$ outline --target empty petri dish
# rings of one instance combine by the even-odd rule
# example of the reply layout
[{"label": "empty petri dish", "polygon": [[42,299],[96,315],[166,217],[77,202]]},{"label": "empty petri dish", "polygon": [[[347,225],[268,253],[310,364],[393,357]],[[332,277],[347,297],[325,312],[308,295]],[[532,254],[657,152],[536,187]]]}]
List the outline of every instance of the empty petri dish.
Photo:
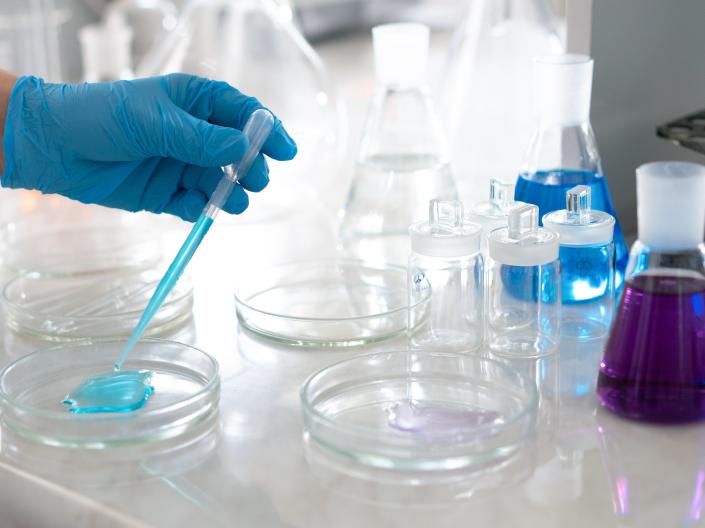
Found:
[{"label": "empty petri dish", "polygon": [[7,366],[0,374],[0,417],[3,426],[24,437],[42,444],[74,448],[101,449],[171,439],[186,433],[217,412],[219,397],[218,362],[200,349],[173,341],[146,339],[136,345],[124,365],[124,369],[144,369],[153,373],[151,382],[154,392],[145,406],[133,412],[117,413],[74,414],[61,402],[68,393],[88,378],[110,371],[114,362],[125,343],[124,339],[77,342],[35,352],[25,356]]},{"label": "empty petri dish", "polygon": [[39,271],[56,274],[71,274],[132,268],[146,269],[158,265],[163,257],[159,236],[153,231],[143,227],[122,225],[113,223],[86,226],[85,224],[60,224],[54,227],[35,218],[6,224],[0,231],[0,251],[2,266],[6,273],[13,274],[30,271]]},{"label": "empty petri dish", "polygon": [[[259,335],[292,345],[334,347],[358,346],[405,334],[407,323],[407,275],[406,268],[388,265],[375,265],[356,260],[333,259],[290,263],[269,268],[241,283],[236,292],[236,299],[238,319],[245,328]],[[418,302],[428,302],[428,296]]]},{"label": "empty petri dish", "polygon": [[[3,305],[7,327],[18,333],[49,340],[63,341],[89,338],[120,337],[130,335],[161,278],[161,273],[155,270],[124,270],[70,275],[59,275],[37,272],[24,273],[9,281],[3,291]],[[187,277],[182,277],[148,327],[147,335],[163,335],[177,328],[190,317],[193,304],[192,286]]]},{"label": "empty petri dish", "polygon": [[426,471],[444,471],[483,467],[514,455],[533,436],[538,398],[535,386],[521,375],[496,361],[466,354],[397,351],[363,355],[342,361],[313,374],[303,385],[301,392],[305,434],[331,452],[365,465],[384,469]]}]

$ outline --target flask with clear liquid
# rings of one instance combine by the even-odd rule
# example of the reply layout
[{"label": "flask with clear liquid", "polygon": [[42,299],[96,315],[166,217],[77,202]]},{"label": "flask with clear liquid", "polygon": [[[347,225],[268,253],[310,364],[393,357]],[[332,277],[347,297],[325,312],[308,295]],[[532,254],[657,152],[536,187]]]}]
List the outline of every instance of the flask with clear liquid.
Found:
[{"label": "flask with clear liquid", "polygon": [[378,88],[371,105],[352,183],[342,215],[340,234],[345,255],[354,258],[405,265],[409,255],[410,245],[408,227],[417,219],[426,216],[430,199],[456,200],[458,196],[450,169],[441,127],[426,86],[426,71],[429,43],[429,28],[420,24],[389,24],[373,28],[373,39]]},{"label": "flask with clear liquid", "polygon": [[[608,213],[616,218],[609,190],[603,173],[597,146],[589,118],[593,67],[592,58],[582,55],[557,55],[535,58],[534,65],[536,127],[524,160],[524,165],[516,184],[515,199],[539,205],[541,219],[545,214],[564,208],[566,192],[577,185],[584,185],[590,187],[592,209]],[[615,288],[619,293],[628,259],[627,247],[618,220],[613,228],[616,258]],[[599,293],[589,289],[572,289],[564,293],[564,304],[592,300]]]},{"label": "flask with clear liquid", "polygon": [[705,262],[705,246],[702,241],[705,234],[705,166],[686,162],[653,162],[637,168],[638,239],[632,247],[623,292],[606,346],[597,384],[597,394],[603,406],[624,417],[651,422],[685,422],[705,419]]}]

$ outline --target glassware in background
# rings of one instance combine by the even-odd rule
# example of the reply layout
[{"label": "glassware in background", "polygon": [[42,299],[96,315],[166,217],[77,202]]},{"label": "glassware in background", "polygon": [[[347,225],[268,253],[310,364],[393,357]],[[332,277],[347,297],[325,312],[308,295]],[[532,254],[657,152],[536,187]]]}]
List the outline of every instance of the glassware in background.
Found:
[{"label": "glassware in background", "polygon": [[[524,160],[524,165],[516,183],[515,199],[539,205],[541,216],[564,207],[566,192],[578,184],[590,187],[592,208],[616,216],[607,184],[602,168],[597,146],[589,119],[593,68],[593,60],[583,55],[561,55],[535,58],[534,65],[536,127]],[[620,292],[628,257],[626,245],[618,220],[614,228],[616,263],[615,289]],[[582,300],[580,291],[571,289],[563,292],[564,300],[578,302]]]},{"label": "glassware in background", "polygon": [[[414,223],[410,229],[412,252],[408,263],[409,319],[408,323],[410,348],[416,350],[453,352],[468,352],[476,349],[483,343],[484,309],[484,265],[480,250],[480,226],[463,220],[462,203],[432,200],[429,206],[429,220]],[[420,302],[428,297],[430,287],[430,302]]]},{"label": "glassware in background", "polygon": [[291,9],[285,4],[271,0],[193,0],[185,6],[176,28],[156,44],[137,69],[138,76],[161,74],[180,71],[226,81],[245,93],[254,95],[283,121],[300,149],[294,160],[286,163],[268,160],[273,178],[265,193],[252,198],[258,204],[236,221],[239,223],[285,217],[295,208],[310,207],[326,190],[340,184],[335,177],[337,164],[344,145],[344,113],[320,58],[293,25]]},{"label": "glassware in background", "polygon": [[531,60],[534,56],[563,52],[563,46],[556,29],[558,21],[546,0],[473,0],[470,4],[466,19],[459,29],[449,54],[446,69],[439,88],[444,120],[449,132],[451,163],[463,201],[467,203],[476,203],[486,198],[485,192],[492,178],[506,183],[514,182],[533,128],[531,90],[526,87],[531,76]]},{"label": "glassware in background", "polygon": [[538,209],[536,205],[525,204],[514,209],[509,213],[508,227],[493,231],[489,240],[490,263],[488,296],[489,300],[488,317],[489,344],[491,352],[499,356],[510,357],[540,357],[554,352],[558,344],[561,306],[559,250],[558,235],[538,226]]},{"label": "glassware in background", "polygon": [[684,162],[655,162],[640,166],[637,171],[638,223],[639,238],[632,248],[623,292],[607,344],[599,375],[597,392],[602,405],[623,417],[654,422],[686,422],[705,418],[705,315],[705,246],[703,240],[705,221],[705,166]]},{"label": "glassware in background", "polygon": [[453,200],[458,197],[451,173],[441,126],[426,87],[426,74],[429,43],[429,28],[420,24],[389,24],[373,28],[374,49],[378,88],[370,107],[354,176],[342,216],[340,235],[345,256],[404,265],[409,257],[409,227],[413,221],[426,215],[429,201],[435,198]]},{"label": "glassware in background", "polygon": [[591,210],[591,188],[580,184],[566,193],[566,209],[555,211],[544,216],[543,223],[546,228],[560,234],[560,256],[562,283],[561,288],[563,305],[561,323],[561,337],[584,340],[601,338],[607,335],[611,323],[614,303],[614,277],[615,257],[613,237],[615,219],[606,212]]},{"label": "glassware in background", "polygon": [[61,25],[68,20],[69,14],[63,5],[62,0],[3,0],[0,4],[0,68],[24,75],[35,75],[54,82],[61,80],[61,58],[59,52],[58,32]]},{"label": "glassware in background", "polygon": [[79,31],[84,81],[91,82],[113,81],[123,79],[132,79],[134,75],[132,67],[132,59],[131,46],[133,38],[133,32],[131,28],[117,18],[106,23],[86,25]]}]

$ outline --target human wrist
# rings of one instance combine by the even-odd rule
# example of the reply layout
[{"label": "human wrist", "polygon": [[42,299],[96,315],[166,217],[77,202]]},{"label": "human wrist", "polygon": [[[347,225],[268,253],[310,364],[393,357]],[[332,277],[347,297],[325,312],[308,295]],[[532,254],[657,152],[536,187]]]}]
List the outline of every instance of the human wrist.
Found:
[{"label": "human wrist", "polygon": [[4,137],[10,97],[12,91],[18,78],[17,76],[9,72],[0,69],[0,176],[3,174],[5,165],[4,144]]}]

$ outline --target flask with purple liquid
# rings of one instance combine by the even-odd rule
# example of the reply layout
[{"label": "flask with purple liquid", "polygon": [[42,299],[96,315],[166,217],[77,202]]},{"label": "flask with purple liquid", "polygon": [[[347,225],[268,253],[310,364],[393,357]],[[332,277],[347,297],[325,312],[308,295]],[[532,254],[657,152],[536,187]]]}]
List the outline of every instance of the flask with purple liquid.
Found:
[{"label": "flask with purple liquid", "polygon": [[624,289],[607,344],[598,379],[597,393],[602,405],[622,416],[643,421],[677,423],[705,419],[705,246],[702,241],[705,231],[705,166],[684,162],[656,162],[640,166],[637,170],[637,186],[639,239],[632,248],[625,278]]},{"label": "flask with purple liquid", "polygon": [[[606,179],[603,174],[599,153],[589,118],[593,67],[593,59],[584,55],[555,55],[534,58],[534,71],[536,127],[526,154],[522,171],[518,178],[515,191],[515,199],[538,205],[540,218],[553,211],[563,209],[567,191],[578,185],[590,187],[592,210],[607,212],[616,218]],[[628,252],[618,220],[614,227],[614,238],[616,258],[615,287],[619,294],[628,258]],[[598,289],[568,287],[563,292],[563,304],[580,303],[593,300],[601,294]]]}]

